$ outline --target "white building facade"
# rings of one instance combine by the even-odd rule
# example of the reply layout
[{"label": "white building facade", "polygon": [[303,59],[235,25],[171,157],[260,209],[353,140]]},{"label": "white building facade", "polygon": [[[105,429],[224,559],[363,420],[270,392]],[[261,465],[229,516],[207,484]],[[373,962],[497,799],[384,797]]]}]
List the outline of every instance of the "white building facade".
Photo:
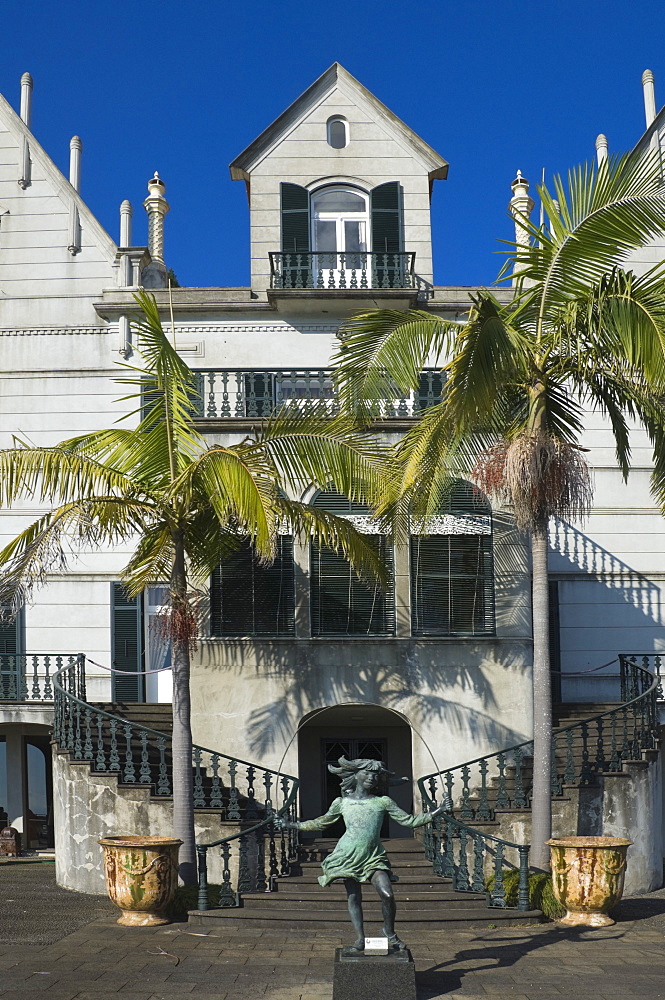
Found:
[{"label": "white building facade", "polygon": [[[433,532],[398,547],[385,536],[376,540],[393,570],[393,586],[385,593],[364,588],[341,557],[282,535],[275,565],[260,569],[244,549],[211,580],[207,629],[194,656],[192,683],[194,742],[299,777],[301,814],[318,814],[329,800],[326,765],[341,755],[379,757],[409,781],[394,794],[403,807],[412,808],[416,779],[531,738],[531,635],[528,550],[506,511],[497,510],[462,480]],[[448,164],[338,64],[333,65],[231,164],[231,177],[247,185],[251,231],[251,284],[243,288],[173,288],[176,347],[198,376],[197,425],[212,443],[236,441],[290,401],[333,400],[330,367],[340,321],[359,310],[417,307],[448,318],[463,318],[473,289],[434,285],[429,208],[433,182],[446,179]],[[169,311],[164,244],[168,204],[158,176],[148,184],[149,248],[131,246],[131,206],[123,202],[119,246],[101,228],[79,196],[81,142],[74,136],[69,181],[59,173],[30,131],[31,80],[24,76],[20,116],[0,98],[0,253],[1,446],[10,447],[14,434],[41,446],[111,424],[124,413],[117,362],[134,356],[130,323],[138,286],[151,288],[166,320]],[[128,552],[83,552],[49,582],[15,621],[0,628],[0,739],[4,739],[5,788],[0,787],[0,804],[30,850],[53,843],[67,855],[69,874],[60,878],[72,887],[101,892],[101,870],[90,845],[119,821],[111,808],[89,828],[86,851],[68,854],[67,797],[55,792],[55,824],[48,752],[50,709],[48,675],[68,657],[86,656],[87,700],[97,703],[169,702],[168,652],[157,642],[149,624],[164,599],[159,580],[140,600],[128,601],[117,581]],[[663,526],[648,496],[649,448],[640,442],[634,449],[634,472],[625,486],[615,466],[611,436],[600,418],[589,414],[585,440],[596,479],[596,505],[587,526],[557,524],[552,540],[553,653],[557,694],[567,701],[603,701],[590,678],[618,672],[618,654],[657,654],[665,641],[661,618]],[[419,392],[386,401],[379,432],[394,441],[442,394],[441,376],[435,367],[423,372]],[[310,490],[303,497],[346,515],[371,532],[365,512],[336,495]],[[0,510],[0,538],[8,541],[38,510]]]}]

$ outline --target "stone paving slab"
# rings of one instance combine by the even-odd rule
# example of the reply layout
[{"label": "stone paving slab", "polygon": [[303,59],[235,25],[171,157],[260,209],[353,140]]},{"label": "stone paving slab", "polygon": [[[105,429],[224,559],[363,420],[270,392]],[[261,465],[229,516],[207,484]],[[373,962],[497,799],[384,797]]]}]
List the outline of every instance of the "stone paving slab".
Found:
[{"label": "stone paving slab", "polygon": [[[344,942],[338,934],[319,932],[286,933],[227,924],[208,933],[183,923],[153,928],[125,928],[115,924],[116,909],[106,900],[69,893],[56,887],[45,874],[4,880],[7,867],[0,871],[0,895],[19,901],[0,909],[0,1000],[173,1000],[177,997],[216,1000],[331,1000],[333,949]],[[551,924],[490,929],[422,932],[410,944],[418,970],[418,1000],[565,1000],[592,997],[596,1000],[665,999],[665,889],[644,898],[624,901],[622,917],[614,927],[592,931],[559,928]],[[13,922],[18,910],[22,919]]]}]

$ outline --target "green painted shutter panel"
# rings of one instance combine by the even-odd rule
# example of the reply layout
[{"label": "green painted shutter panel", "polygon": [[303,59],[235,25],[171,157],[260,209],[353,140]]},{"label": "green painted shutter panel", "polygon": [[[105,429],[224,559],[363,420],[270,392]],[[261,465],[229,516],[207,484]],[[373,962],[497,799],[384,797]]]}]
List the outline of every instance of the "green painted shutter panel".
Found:
[{"label": "green painted shutter panel", "polygon": [[404,287],[404,268],[403,259],[395,256],[403,251],[402,220],[402,206],[401,185],[397,182],[387,182],[373,189],[370,194],[370,212],[374,275],[372,284],[376,287]]},{"label": "green painted shutter panel", "polygon": [[[367,584],[357,576],[344,556],[329,548],[313,542],[311,548],[311,623],[313,635],[346,635],[351,636],[374,635],[392,635],[395,630],[395,613],[394,594],[392,583],[385,591],[377,585]],[[384,536],[366,534],[365,539],[375,546],[378,554],[386,563],[391,563],[391,551]]]},{"label": "green painted shutter panel", "polygon": [[22,628],[22,615],[20,612],[13,621],[7,620],[0,621],[0,655],[16,656],[23,653],[21,638]]},{"label": "green painted shutter panel", "polygon": [[282,238],[281,243],[282,251],[289,253],[308,253],[310,249],[310,218],[309,193],[307,189],[295,184],[285,182],[280,184],[281,196]]},{"label": "green painted shutter panel", "polygon": [[250,541],[246,540],[232,556],[213,573],[211,581],[211,631],[214,636],[249,635],[293,635],[295,631],[295,578],[293,558],[293,540],[291,536],[278,536],[276,559],[268,566],[261,566],[256,559]]},{"label": "green painted shutter panel", "polygon": [[130,598],[127,594],[123,585],[119,583],[112,583],[112,666],[123,671],[135,672],[136,676],[118,673],[113,675],[113,700],[123,702],[138,702],[143,700],[143,677],[138,672],[143,670],[142,611],[142,596]]}]

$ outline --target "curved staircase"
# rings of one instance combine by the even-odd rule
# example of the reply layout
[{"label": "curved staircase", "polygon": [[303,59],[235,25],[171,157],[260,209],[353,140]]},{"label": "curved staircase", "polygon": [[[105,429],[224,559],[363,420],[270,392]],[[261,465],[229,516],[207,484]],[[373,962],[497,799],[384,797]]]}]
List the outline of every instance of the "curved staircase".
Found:
[{"label": "curved staircase", "polygon": [[[529,909],[528,874],[529,806],[533,744],[529,741],[418,780],[425,810],[442,803],[447,809],[434,825],[422,828],[423,839],[390,840],[386,845],[400,882],[397,890],[400,926],[418,929],[429,925],[483,926],[500,921],[534,922],[541,914]],[[271,819],[274,810],[294,819],[298,779],[195,745],[192,760],[199,866],[199,907],[189,915],[193,924],[232,919],[259,927],[303,924],[312,929],[348,926],[345,892],[340,885],[321,890],[316,880],[322,858],[333,842],[319,839],[313,845],[299,844],[296,833],[277,831]],[[583,829],[598,822],[598,803],[586,809],[599,787],[617,789],[639,776],[657,756],[660,656],[621,656],[621,700],[585,716],[590,707],[571,706],[553,735],[553,818],[556,833],[601,833],[603,828]],[[85,771],[87,782],[103,784],[120,802],[125,797],[148,810],[151,802],[162,809],[160,824],[168,823],[171,798],[170,705],[91,705],[85,698],[85,661],[83,657],[54,676],[55,712],[54,737],[57,753],[71,769]],[[364,892],[368,924],[380,923],[380,906],[370,885]],[[518,898],[508,905],[503,877],[510,868],[519,870]],[[163,833],[153,825],[143,832]]]}]

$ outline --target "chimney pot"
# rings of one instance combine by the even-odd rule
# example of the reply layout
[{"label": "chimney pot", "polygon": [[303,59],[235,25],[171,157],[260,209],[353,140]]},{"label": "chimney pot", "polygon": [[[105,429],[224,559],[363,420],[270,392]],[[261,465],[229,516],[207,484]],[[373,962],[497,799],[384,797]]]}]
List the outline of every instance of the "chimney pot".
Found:
[{"label": "chimney pot", "polygon": [[651,126],[656,116],[654,76],[651,70],[647,69],[642,73],[642,81],[645,113],[646,125],[647,129]]},{"label": "chimney pot", "polygon": [[21,76],[21,81],[20,117],[29,129],[31,124],[32,100],[33,80],[30,73],[28,71]]}]

